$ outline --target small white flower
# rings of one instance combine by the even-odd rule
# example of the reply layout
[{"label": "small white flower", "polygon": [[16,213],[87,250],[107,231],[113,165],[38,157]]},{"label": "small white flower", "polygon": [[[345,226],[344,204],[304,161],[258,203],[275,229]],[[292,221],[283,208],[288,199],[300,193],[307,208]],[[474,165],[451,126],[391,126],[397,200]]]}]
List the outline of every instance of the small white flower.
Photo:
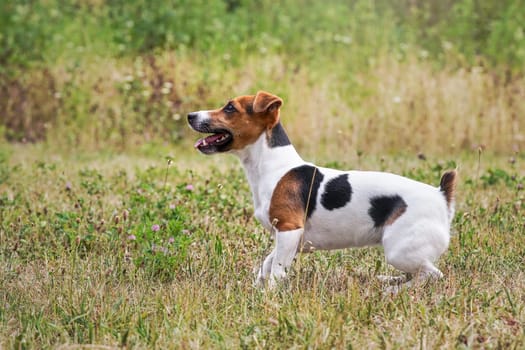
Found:
[{"label": "small white flower", "polygon": [[444,50],[447,51],[451,50],[453,48],[453,44],[452,43],[448,41],[444,41],[442,44]]},{"label": "small white flower", "polygon": [[402,100],[400,96],[394,96],[393,98],[393,102],[397,104],[401,103]]},{"label": "small white flower", "polygon": [[342,36],[341,38],[341,42],[345,44],[347,44],[347,45],[352,43],[352,38],[349,36]]}]

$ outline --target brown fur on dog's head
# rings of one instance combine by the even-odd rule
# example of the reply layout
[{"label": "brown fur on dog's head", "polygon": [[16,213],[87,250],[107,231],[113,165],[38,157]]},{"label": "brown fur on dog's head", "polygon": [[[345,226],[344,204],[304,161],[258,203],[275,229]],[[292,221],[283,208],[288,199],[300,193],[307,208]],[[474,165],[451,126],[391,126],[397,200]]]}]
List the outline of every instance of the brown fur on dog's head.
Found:
[{"label": "brown fur on dog's head", "polygon": [[249,95],[237,97],[229,101],[220,109],[209,111],[210,120],[208,132],[215,132],[215,130],[227,131],[232,137],[232,141],[223,148],[218,149],[219,153],[232,150],[240,150],[253,143],[259,138],[261,134],[272,129],[279,121],[280,108],[283,102],[279,97],[264,91],[260,91],[255,95]]}]

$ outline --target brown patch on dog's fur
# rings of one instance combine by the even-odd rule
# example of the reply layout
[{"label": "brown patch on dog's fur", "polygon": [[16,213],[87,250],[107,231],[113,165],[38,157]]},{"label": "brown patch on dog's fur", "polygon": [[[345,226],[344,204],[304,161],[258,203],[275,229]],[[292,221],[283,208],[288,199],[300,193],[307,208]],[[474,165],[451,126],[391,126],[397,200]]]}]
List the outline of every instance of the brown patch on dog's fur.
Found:
[{"label": "brown patch on dog's fur", "polygon": [[401,206],[399,206],[395,208],[385,223],[385,226],[390,225],[392,225],[402,214],[406,212],[406,210],[407,206],[405,205]]},{"label": "brown patch on dog's fur", "polygon": [[281,178],[274,190],[271,201],[269,210],[270,220],[276,222],[275,226],[279,232],[286,231],[295,230],[303,227],[305,214],[301,197],[301,183],[294,173],[290,172]]},{"label": "brown patch on dog's fur", "polygon": [[457,170],[452,170],[444,173],[441,178],[440,185],[440,190],[444,195],[449,208],[455,197],[455,191],[457,180]]},{"label": "brown patch on dog's fur", "polygon": [[237,112],[231,113],[226,113],[223,107],[209,112],[211,120],[210,126],[216,129],[227,129],[233,136],[233,141],[230,147],[231,150],[239,150],[256,141],[261,134],[273,128],[279,122],[279,109],[282,104],[282,100],[278,97],[263,91],[261,91],[254,95],[240,96],[228,102],[232,104],[236,108]]}]

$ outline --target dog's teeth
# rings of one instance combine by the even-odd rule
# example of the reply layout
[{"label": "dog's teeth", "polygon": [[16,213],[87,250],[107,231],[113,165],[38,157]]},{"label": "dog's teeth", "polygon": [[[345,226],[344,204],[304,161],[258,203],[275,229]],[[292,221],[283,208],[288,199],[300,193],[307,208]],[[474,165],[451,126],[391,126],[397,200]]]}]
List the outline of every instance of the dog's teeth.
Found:
[{"label": "dog's teeth", "polygon": [[203,141],[202,145],[205,146],[207,146],[207,144],[206,140],[203,140]]}]

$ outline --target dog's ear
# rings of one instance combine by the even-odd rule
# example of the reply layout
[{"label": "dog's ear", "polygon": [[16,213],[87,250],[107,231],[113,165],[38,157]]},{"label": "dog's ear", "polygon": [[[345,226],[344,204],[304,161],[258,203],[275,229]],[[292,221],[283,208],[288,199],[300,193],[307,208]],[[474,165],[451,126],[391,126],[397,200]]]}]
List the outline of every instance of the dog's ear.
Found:
[{"label": "dog's ear", "polygon": [[267,112],[271,112],[278,111],[281,106],[283,102],[282,99],[274,95],[264,91],[259,91],[256,95],[254,99],[253,106],[253,111],[256,113]]}]

